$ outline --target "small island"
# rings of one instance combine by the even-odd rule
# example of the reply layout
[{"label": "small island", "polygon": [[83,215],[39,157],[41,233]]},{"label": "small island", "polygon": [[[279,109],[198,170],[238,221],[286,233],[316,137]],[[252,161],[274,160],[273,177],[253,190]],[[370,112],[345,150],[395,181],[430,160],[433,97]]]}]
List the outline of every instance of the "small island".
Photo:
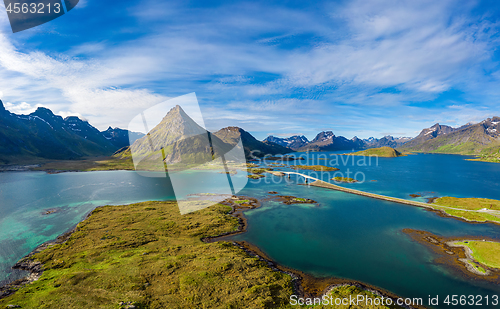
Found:
[{"label": "small island", "polygon": [[246,176],[250,179],[259,179],[265,177],[264,175],[260,174],[250,174]]},{"label": "small island", "polygon": [[291,166],[292,168],[296,167],[295,168],[306,170],[321,171],[323,172],[328,171],[338,171],[339,169],[334,167],[330,167],[322,165],[294,165],[296,166]]},{"label": "small island", "polygon": [[463,237],[444,237],[433,234],[427,231],[423,231],[410,229],[405,229],[402,231],[418,242],[428,247],[440,255],[439,262],[461,271],[464,275],[471,276],[480,276],[484,279],[497,283],[500,273],[500,242],[482,237],[477,236]]},{"label": "small island", "polygon": [[266,176],[262,174],[265,172],[269,172],[273,170],[272,168],[252,168],[248,169],[248,171],[249,175],[247,177],[251,179],[257,179],[265,177]]},{"label": "small island", "polygon": [[368,156],[388,157],[398,157],[407,155],[405,154],[404,154],[391,147],[384,146],[384,147],[375,148],[367,149],[365,150],[352,153],[347,153],[342,155],[364,156]]},{"label": "small island", "polygon": [[352,178],[348,177],[335,177],[330,179],[336,182],[350,183],[354,183],[358,182],[358,181]]},{"label": "small island", "polygon": [[278,196],[278,197],[283,203],[288,205],[293,204],[316,204],[317,202],[311,199],[305,198],[301,198],[293,196]]}]

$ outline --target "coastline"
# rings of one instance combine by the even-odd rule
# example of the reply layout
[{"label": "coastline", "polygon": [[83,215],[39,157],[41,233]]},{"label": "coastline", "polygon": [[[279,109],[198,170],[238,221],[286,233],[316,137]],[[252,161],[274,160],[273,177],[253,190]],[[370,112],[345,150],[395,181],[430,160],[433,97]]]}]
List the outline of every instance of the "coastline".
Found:
[{"label": "coastline", "polygon": [[[233,210],[227,214],[239,219],[240,224],[237,230],[217,236],[207,237],[201,240],[208,242],[228,241],[248,254],[256,257],[267,264],[271,269],[291,276],[295,294],[299,297],[320,298],[328,294],[337,287],[348,286],[353,286],[372,293],[376,295],[391,298],[394,302],[399,296],[382,288],[370,285],[363,282],[349,279],[330,277],[319,278],[303,272],[299,270],[287,267],[279,264],[270,258],[258,247],[246,241],[234,241],[228,238],[232,236],[246,232],[248,221],[244,214],[245,211],[254,208],[247,208],[239,207],[235,209],[231,206]],[[427,308],[422,306],[412,307],[403,305],[404,308]],[[267,199],[280,199],[280,196],[272,197],[272,196]],[[259,204],[257,208],[261,206],[259,201]]]},{"label": "coastline", "polygon": [[[270,259],[258,247],[246,242],[242,242],[230,241],[232,245],[242,250],[247,254],[255,257],[264,262],[271,270],[290,275],[294,293],[300,297],[321,297],[328,294],[337,287],[348,286],[353,286],[372,293],[378,296],[389,297],[395,301],[398,297],[397,295],[381,288],[369,285],[358,281],[331,277],[323,278],[318,278],[295,269],[289,268],[278,264]],[[0,300],[13,294],[19,289],[26,285],[38,280],[43,274],[43,264],[32,259],[32,256],[54,245],[65,243],[78,228],[78,225],[91,217],[95,210],[106,206],[98,206],[88,213],[83,220],[78,223],[75,227],[59,236],[55,239],[44,243],[40,245],[27,255],[18,261],[13,267],[25,270],[30,272],[26,277],[6,284],[0,288]],[[232,216],[238,219],[238,225],[236,230],[220,234],[216,236],[208,236],[201,239],[204,243],[226,241],[228,237],[238,234],[246,232],[248,222],[244,214],[246,210],[258,208],[262,205],[258,199],[244,196],[235,196],[219,204],[232,207],[226,215]],[[251,201],[246,205],[235,203],[234,200],[242,200],[242,199]],[[280,196],[271,196],[267,199],[277,199],[285,203],[286,199]],[[410,307],[401,306],[407,308],[414,308]],[[414,307],[417,308],[426,308],[424,307]]]},{"label": "coastline", "polygon": [[[27,276],[7,283],[0,287],[0,300],[17,292],[17,290],[24,286],[40,279],[44,271],[42,263],[34,260],[32,258],[35,254],[39,253],[52,246],[65,243],[77,229],[78,223],[72,228],[54,239],[43,243],[38,246],[28,254],[15,263],[12,267],[12,269],[17,269],[29,272]],[[81,222],[82,222],[89,218],[95,209],[104,206],[98,206],[88,213]]]},{"label": "coastline", "polygon": [[475,269],[472,265],[478,263],[471,254],[470,249],[466,246],[456,244],[456,242],[469,241],[491,241],[498,242],[498,239],[493,239],[489,237],[479,236],[447,237],[439,236],[426,231],[411,229],[403,229],[403,233],[407,234],[411,239],[427,247],[440,256],[433,262],[441,264],[453,269],[463,277],[467,279],[481,279],[496,284],[500,284],[500,269],[493,268],[486,265],[481,265],[481,267],[485,269],[485,273],[482,273]]},{"label": "coastline", "polygon": [[465,222],[473,224],[482,224],[489,223],[493,224],[500,225],[500,222],[496,221],[491,221],[487,220],[483,221],[471,220],[449,214],[442,208],[461,211],[470,211],[468,210],[458,209],[450,207],[438,205],[435,205],[431,203],[426,203],[399,198],[391,197],[354,189],[347,188],[329,183],[319,180],[314,181],[306,185],[308,185],[328,189],[335,190],[347,193],[354,194],[387,201],[401,204],[423,208],[429,211],[435,212],[437,214],[442,217],[446,217],[451,218]]}]

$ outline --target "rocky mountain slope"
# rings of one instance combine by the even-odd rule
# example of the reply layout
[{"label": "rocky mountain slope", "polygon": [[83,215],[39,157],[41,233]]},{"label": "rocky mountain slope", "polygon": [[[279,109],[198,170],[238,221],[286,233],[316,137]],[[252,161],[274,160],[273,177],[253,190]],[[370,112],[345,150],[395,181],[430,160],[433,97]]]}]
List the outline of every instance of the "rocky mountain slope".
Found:
[{"label": "rocky mountain slope", "polygon": [[270,135],[262,142],[274,143],[279,145],[285,147],[289,148],[293,150],[296,150],[308,144],[310,142],[309,141],[304,135],[300,136],[298,135],[292,136],[288,138],[281,138]]},{"label": "rocky mountain slope", "polygon": [[271,142],[291,149],[297,151],[305,151],[309,150],[318,151],[328,151],[345,150],[360,149],[384,147],[388,147],[397,148],[412,139],[408,137],[398,137],[386,136],[380,139],[378,139],[371,137],[368,139],[361,139],[355,136],[351,140],[341,136],[335,136],[332,131],[325,131],[319,133],[311,142],[304,136],[298,136],[298,135],[287,138],[280,138],[270,135],[263,142]]},{"label": "rocky mountain slope", "polygon": [[[181,107],[177,105],[169,111],[165,117],[152,129],[144,136],[135,141],[130,147],[129,150],[134,157],[135,162],[141,161],[145,169],[151,169],[156,170],[155,166],[159,162],[163,161],[167,164],[200,164],[208,162],[232,149],[231,145],[225,143],[215,136],[197,124],[192,118],[187,115]],[[164,167],[161,165],[156,167],[162,169]]]},{"label": "rocky mountain slope", "polygon": [[486,152],[497,151],[500,145],[500,117],[493,117],[476,124],[468,124],[458,128],[454,128],[437,124],[429,128],[422,130],[418,136],[400,147],[401,150],[409,151],[428,152],[474,155]]},{"label": "rocky mountain slope", "polygon": [[63,118],[54,114],[48,109],[40,107],[34,112],[28,115],[18,115],[11,113],[5,109],[0,100],[0,163],[11,164],[30,161],[32,162],[36,159],[75,159],[87,156],[112,155],[118,148],[103,136],[100,131],[87,122],[75,117]]},{"label": "rocky mountain slope", "polygon": [[221,139],[223,141],[231,145],[235,146],[240,138],[244,148],[246,158],[261,157],[267,154],[272,155],[280,154],[284,154],[292,152],[292,149],[282,146],[273,142],[267,141],[262,142],[254,138],[251,134],[244,130],[238,127],[226,127],[214,133],[214,135]]},{"label": "rocky mountain slope", "polygon": [[330,151],[343,150],[360,149],[364,148],[364,142],[356,137],[350,140],[344,137],[340,136],[335,136],[332,131],[323,131],[318,134],[311,142],[306,145],[299,148],[298,151]]},{"label": "rocky mountain slope", "polygon": [[366,139],[362,140],[366,143],[365,148],[372,148],[387,147],[396,148],[403,145],[404,144],[412,139],[413,138],[407,137],[398,137],[396,138],[392,136],[388,135],[381,138],[382,139],[377,139],[372,137],[368,139]]},{"label": "rocky mountain slope", "polygon": [[138,139],[144,136],[144,133],[134,132],[130,132],[130,131],[118,128],[117,127],[113,128],[111,126],[106,130],[101,132],[102,135],[114,145],[119,149],[128,146],[133,143]]}]

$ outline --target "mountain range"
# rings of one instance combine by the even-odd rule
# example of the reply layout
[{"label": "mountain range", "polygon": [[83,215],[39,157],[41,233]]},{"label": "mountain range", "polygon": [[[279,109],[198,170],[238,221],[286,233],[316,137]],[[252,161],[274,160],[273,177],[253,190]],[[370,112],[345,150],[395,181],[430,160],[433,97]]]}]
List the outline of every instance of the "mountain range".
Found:
[{"label": "mountain range", "polygon": [[331,131],[324,131],[317,134],[317,135],[311,142],[304,136],[297,135],[287,138],[281,138],[270,135],[263,142],[274,143],[289,148],[295,151],[326,151],[349,150],[354,150],[370,148],[387,147],[397,148],[412,139],[408,137],[401,137],[397,138],[390,136],[386,136],[380,139],[378,139],[371,137],[368,139],[360,139],[356,136],[351,139],[348,139],[342,136],[337,136]]},{"label": "mountain range", "polygon": [[270,135],[265,139],[263,141],[268,143],[272,143],[285,147],[289,148],[293,150],[297,150],[306,145],[310,143],[310,142],[304,135],[298,136],[300,135],[295,135],[291,137],[287,138],[281,138]]},{"label": "mountain range", "polygon": [[[182,157],[189,153],[203,152],[215,156],[236,146],[241,139],[246,158],[289,153],[295,151],[324,151],[357,150],[384,147],[396,148],[401,151],[447,153],[473,155],[497,154],[500,148],[500,117],[493,117],[476,124],[469,123],[458,128],[437,124],[422,130],[416,138],[386,136],[379,139],[375,138],[362,139],[355,137],[348,139],[342,136],[337,136],[331,131],[319,132],[311,142],[304,135],[295,135],[288,138],[282,138],[271,135],[262,141],[257,140],[248,132],[238,127],[226,127],[214,133],[208,132],[197,124],[178,106],[172,109],[155,128],[150,131],[148,135],[111,127],[101,132],[86,121],[74,116],[64,118],[55,114],[47,108],[40,107],[34,112],[28,115],[18,115],[7,111],[0,100],[0,164],[27,162],[34,162],[40,159],[79,159],[85,157],[109,156],[121,149],[121,154],[133,148],[141,154],[152,149],[158,154],[163,146],[167,154],[166,162],[179,162],[187,159]],[[212,149],[202,149],[206,144],[203,136],[207,136],[211,141]]]},{"label": "mountain range", "polygon": [[406,151],[442,153],[473,155],[497,153],[500,148],[500,117],[492,117],[475,124],[469,123],[458,128],[454,128],[444,125],[436,124],[429,128],[422,130],[418,136],[401,146],[400,149]]},{"label": "mountain range", "polygon": [[231,145],[236,145],[239,139],[241,139],[245,153],[246,158],[261,157],[267,154],[275,155],[276,154],[284,154],[289,153],[294,151],[291,148],[266,140],[262,142],[258,140],[254,137],[248,132],[238,127],[226,127],[214,133],[214,135],[218,137],[225,142]]},{"label": "mountain range", "polygon": [[32,162],[38,159],[75,159],[93,156],[108,156],[127,144],[121,135],[125,130],[113,129],[101,132],[86,121],[74,116],[63,118],[57,115],[47,108],[40,107],[34,112],[28,115],[17,115],[6,110],[1,100],[0,103],[0,163],[5,164],[23,162]]}]

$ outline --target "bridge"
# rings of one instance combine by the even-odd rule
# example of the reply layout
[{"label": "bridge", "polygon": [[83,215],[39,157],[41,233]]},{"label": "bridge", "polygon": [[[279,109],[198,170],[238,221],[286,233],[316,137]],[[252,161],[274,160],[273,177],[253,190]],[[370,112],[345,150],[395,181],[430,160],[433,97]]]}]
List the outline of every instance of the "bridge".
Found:
[{"label": "bridge", "polygon": [[304,178],[306,183],[310,182],[308,181],[309,179],[315,181],[320,181],[319,179],[303,174],[296,172],[289,172],[279,171],[282,173],[288,175],[288,178],[290,178],[290,175],[293,174],[298,175]]},{"label": "bridge", "polygon": [[[318,179],[301,173],[295,172],[288,172],[280,171],[283,175],[287,174],[290,179],[290,175],[294,174],[299,176],[305,178],[305,182],[312,186],[313,186],[341,191],[347,193],[359,195],[397,203],[409,205],[431,209],[437,210],[429,204],[421,202],[409,200],[376,194],[358,190],[347,188],[323,181]],[[309,184],[308,180],[314,180]],[[443,208],[448,208],[447,206]]]},{"label": "bridge", "polygon": [[[288,175],[288,179],[293,174],[303,177],[308,185],[313,186],[329,189],[340,191],[347,193],[354,194],[391,202],[420,207],[429,209],[431,210],[444,212],[444,209],[457,210],[469,212],[481,212],[490,214],[496,216],[500,216],[500,211],[488,209],[484,208],[479,210],[455,208],[451,207],[438,205],[434,205],[422,202],[415,201],[376,194],[358,190],[348,188],[340,186],[327,182],[318,179],[307,175],[296,172],[289,172],[279,171],[279,175],[277,171],[273,175],[280,176]],[[314,180],[309,185],[308,180]]]}]

